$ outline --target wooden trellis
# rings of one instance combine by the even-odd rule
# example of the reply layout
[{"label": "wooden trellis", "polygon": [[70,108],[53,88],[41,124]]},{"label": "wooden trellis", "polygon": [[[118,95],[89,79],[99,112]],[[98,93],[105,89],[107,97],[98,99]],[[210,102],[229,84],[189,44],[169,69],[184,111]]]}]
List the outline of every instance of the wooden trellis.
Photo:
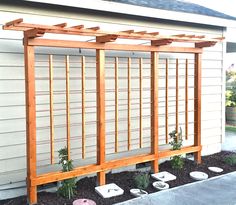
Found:
[{"label": "wooden trellis", "polygon": [[[119,167],[151,161],[154,172],[158,172],[158,160],[162,158],[168,157],[185,153],[194,153],[195,159],[199,164],[201,161],[201,64],[202,48],[212,46],[224,38],[208,38],[204,36],[179,34],[180,35],[162,35],[158,32],[149,33],[145,31],[140,31],[136,32],[132,30],[117,32],[111,32],[103,31],[98,27],[86,28],[82,25],[67,27],[66,23],[50,26],[24,23],[22,18],[4,24],[3,29],[8,30],[18,30],[24,32],[25,73],[26,95],[27,146],[27,184],[29,203],[33,204],[37,202],[37,186],[43,184],[62,180],[82,175],[93,173],[98,173],[98,181],[100,185],[105,184],[105,171]],[[96,57],[97,121],[97,163],[81,167],[77,167],[73,170],[69,172],[53,172],[37,175],[36,171],[36,120],[35,85],[35,57],[34,48],[37,46],[71,48],[96,49]],[[151,52],[151,111],[150,115],[151,123],[151,153],[118,159],[106,162],[105,155],[105,50],[138,51]],[[189,53],[194,54],[194,146],[183,147],[181,150],[169,150],[159,151],[158,146],[158,138],[159,134],[158,125],[158,64],[160,52],[177,53]],[[50,96],[50,153],[51,163],[54,163],[54,128],[53,87],[53,75],[55,71],[53,68],[53,56],[49,54],[49,74]],[[70,153],[70,84],[69,80],[70,70],[70,61],[69,56],[65,56],[66,80],[66,119],[67,143],[68,153]],[[81,65],[82,87],[82,158],[85,158],[85,145],[86,141],[85,134],[85,57],[82,57]],[[119,119],[118,112],[118,76],[119,60],[116,56],[115,61],[115,145],[115,152],[118,152],[118,123]],[[46,33],[87,36],[92,36],[96,37],[96,42],[86,42],[66,40],[47,39],[43,36]],[[139,105],[140,103],[139,112],[140,116],[139,129],[139,147],[142,148],[142,109],[143,81],[142,76],[143,62],[141,58],[139,61]],[[131,59],[128,58],[127,70],[128,82],[128,97],[127,101],[128,107],[127,115],[128,127],[127,137],[128,145],[127,149],[130,150],[130,142],[131,122],[130,109],[131,77],[130,73]],[[186,139],[188,139],[188,59],[185,63],[185,127]],[[166,143],[168,143],[168,70],[169,62],[166,58],[166,73],[165,109]],[[178,130],[179,119],[178,118],[179,66],[178,58],[176,61],[176,129]],[[114,42],[118,39],[143,40],[149,41],[149,44],[145,45],[118,44]],[[179,47],[171,46],[172,42],[194,43],[194,47]]]}]

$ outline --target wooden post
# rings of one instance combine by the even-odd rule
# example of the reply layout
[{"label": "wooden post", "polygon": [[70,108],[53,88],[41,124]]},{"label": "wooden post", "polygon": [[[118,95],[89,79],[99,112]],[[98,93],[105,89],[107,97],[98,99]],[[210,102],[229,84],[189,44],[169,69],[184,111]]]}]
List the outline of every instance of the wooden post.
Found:
[{"label": "wooden post", "polygon": [[130,109],[131,104],[130,102],[131,98],[130,93],[131,95],[131,75],[130,71],[131,67],[131,58],[128,58],[127,76],[128,80],[128,98],[127,96],[128,102],[127,101],[128,106],[127,115],[128,120],[127,118],[128,122],[128,150],[130,150],[131,146],[131,121],[130,114],[131,116]]},{"label": "wooden post", "polygon": [[81,58],[81,84],[82,90],[81,94],[82,100],[82,159],[86,158],[85,157],[85,142],[86,144],[85,139],[85,58],[83,55]]},{"label": "wooden post", "polygon": [[166,144],[168,144],[169,135],[168,130],[168,86],[169,88],[168,83],[168,68],[169,70],[168,65],[168,59],[166,59],[166,77],[165,75],[166,79],[166,84],[165,99],[165,128],[166,140]]},{"label": "wooden post", "polygon": [[50,154],[51,164],[54,164],[54,117],[53,100],[53,56],[51,55],[49,55],[49,82],[50,98]]},{"label": "wooden post", "polygon": [[[96,79],[97,91],[97,162],[100,166],[101,165],[106,162],[105,161],[105,54],[104,50],[97,49],[96,52],[96,67],[97,81]],[[99,185],[104,185],[105,183],[105,173],[104,171],[100,171],[97,175],[98,177],[98,181]]]},{"label": "wooden post", "polygon": [[[201,146],[201,68],[202,54],[198,53],[196,55],[195,53],[194,79],[194,145],[197,146]],[[194,154],[194,158],[197,163],[201,163],[201,150],[195,153]]]},{"label": "wooden post", "polygon": [[185,70],[186,68],[185,75],[185,139],[188,140],[188,59],[186,59],[186,63]]},{"label": "wooden post", "polygon": [[116,57],[115,60],[115,151],[117,154],[118,150],[118,57]]},{"label": "wooden post", "polygon": [[66,129],[67,133],[67,143],[68,157],[69,161],[71,159],[70,156],[70,92],[69,75],[69,56],[67,56],[65,57],[66,65],[66,125],[67,131]]},{"label": "wooden post", "polygon": [[25,74],[25,89],[26,111],[26,138],[27,160],[27,187],[28,201],[30,205],[32,204],[36,204],[37,202],[37,186],[32,186],[31,183],[32,179],[36,178],[36,115],[35,92],[35,67],[34,63],[35,59],[34,48],[33,46],[28,46],[28,39],[26,35],[24,35],[24,46]]},{"label": "wooden post", "polygon": [[140,115],[139,122],[139,147],[142,148],[142,143],[143,131],[142,116],[142,94],[143,88],[142,83],[143,75],[142,77],[143,73],[142,75],[143,71],[143,60],[141,57],[139,60],[139,86],[140,86],[139,90],[140,88],[139,93],[139,117]]},{"label": "wooden post", "polygon": [[[177,58],[176,60],[176,131],[178,134],[179,130],[178,128],[179,124],[179,119],[178,112],[179,114],[178,107],[178,99],[179,95],[178,97],[179,93],[179,62]],[[179,138],[177,136],[177,142]]]},{"label": "wooden post", "polygon": [[158,67],[159,53],[157,52],[151,52],[151,153],[155,155],[155,159],[152,163],[152,168],[154,173],[158,172],[159,171],[158,162]]}]

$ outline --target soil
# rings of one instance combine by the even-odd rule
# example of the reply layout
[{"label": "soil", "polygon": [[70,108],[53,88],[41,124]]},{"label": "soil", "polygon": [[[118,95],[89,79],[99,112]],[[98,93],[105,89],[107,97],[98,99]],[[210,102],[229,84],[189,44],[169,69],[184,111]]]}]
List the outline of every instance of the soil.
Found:
[{"label": "soil", "polygon": [[[126,172],[117,173],[113,174],[109,173],[106,175],[107,183],[115,183],[124,190],[124,195],[106,199],[104,199],[98,195],[95,191],[96,181],[96,177],[87,177],[82,179],[77,182],[77,195],[73,199],[69,200],[63,198],[59,196],[55,193],[42,192],[38,193],[38,205],[72,205],[73,200],[80,198],[85,198],[90,199],[95,201],[97,205],[108,205],[128,200],[134,198],[129,192],[130,188],[135,188],[134,181],[134,176],[138,174],[138,171],[132,172]],[[222,151],[222,152],[215,154],[207,156],[202,157],[202,164],[197,164],[193,161],[188,159],[184,159],[185,163],[183,169],[179,170],[175,170],[171,168],[170,161],[166,161],[159,166],[160,171],[167,171],[177,176],[176,180],[168,182],[171,188],[185,184],[194,182],[195,181],[188,176],[191,171],[202,171],[208,174],[209,178],[224,174],[231,172],[236,171],[236,165],[232,166],[225,163],[224,159],[228,156],[235,155],[235,153]],[[0,201],[0,205],[27,205],[26,196],[22,196],[16,198]],[[223,168],[224,171],[221,173],[214,173],[208,170],[208,166],[215,166]],[[147,189],[144,189],[149,193],[153,193],[158,191],[152,187],[152,183],[156,180],[150,178],[150,183]]]}]

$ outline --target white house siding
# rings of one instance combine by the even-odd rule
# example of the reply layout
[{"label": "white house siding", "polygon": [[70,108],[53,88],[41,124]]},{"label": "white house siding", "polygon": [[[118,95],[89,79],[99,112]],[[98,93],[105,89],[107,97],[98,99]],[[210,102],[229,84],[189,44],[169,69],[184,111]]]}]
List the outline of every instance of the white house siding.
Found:
[{"label": "white house siding", "polygon": [[[49,115],[48,54],[54,54],[54,75],[55,79],[54,83],[55,133],[55,156],[57,156],[57,150],[65,146],[66,133],[65,96],[65,66],[64,62],[65,54],[70,55],[71,67],[70,79],[71,121],[71,133],[72,159],[79,164],[84,164],[95,162],[96,152],[96,97],[95,64],[94,51],[72,49],[36,48],[36,67],[37,139],[37,165],[40,173],[59,168],[56,166],[48,166],[50,153],[49,146]],[[0,37],[0,186],[4,188],[11,183],[14,187],[23,184],[26,176],[25,114],[24,83],[24,67],[22,37],[22,32],[0,30]],[[106,156],[114,158],[127,155],[127,104],[127,92],[119,92],[119,118],[124,120],[119,121],[119,155],[114,155],[114,79],[114,56],[118,54],[120,63],[119,70],[119,90],[127,89],[127,56],[132,57],[131,71],[132,75],[131,86],[134,91],[131,92],[131,121],[132,137],[131,145],[132,153],[147,152],[150,147],[150,78],[144,78],[143,83],[144,90],[143,95],[144,101],[143,110],[143,149],[138,149],[139,107],[139,94],[137,88],[139,88],[138,75],[138,57],[144,57],[144,76],[150,76],[150,65],[149,54],[126,52],[117,53],[106,51],[106,132]],[[115,29],[120,30],[134,29],[138,30],[159,31],[164,34],[190,33],[212,36],[222,36],[223,30],[192,27],[146,22],[110,17],[80,14],[73,12],[60,12],[36,9],[7,7],[1,6],[0,11],[1,26],[8,21],[22,17],[27,22],[53,25],[59,23],[66,22],[72,25],[84,24],[88,26],[99,26],[105,30]],[[202,68],[202,135],[203,155],[214,153],[221,150],[221,141],[223,132],[222,121],[222,86],[223,44],[218,44],[214,47],[204,49]],[[159,63],[160,71],[159,85],[160,89],[159,96],[160,144],[165,144],[165,106],[164,102],[165,86],[165,67],[164,63],[167,56],[170,60],[170,78],[169,82],[170,86],[169,94],[175,100],[175,78],[171,78],[175,73],[175,58],[179,57],[180,67],[180,75],[184,75],[184,58],[189,57],[189,99],[193,98],[193,55],[174,54],[161,54]],[[86,55],[86,156],[86,160],[81,160],[81,64],[81,55]],[[189,100],[189,140],[184,143],[190,146],[193,142],[193,100]],[[175,101],[169,103],[170,120],[169,132],[175,128]],[[182,101],[179,108],[180,112],[180,124],[184,129],[184,101]],[[180,89],[180,99],[184,100],[184,90]],[[184,76],[179,81],[180,86],[184,86]],[[65,38],[70,39],[75,38],[67,35]]]}]

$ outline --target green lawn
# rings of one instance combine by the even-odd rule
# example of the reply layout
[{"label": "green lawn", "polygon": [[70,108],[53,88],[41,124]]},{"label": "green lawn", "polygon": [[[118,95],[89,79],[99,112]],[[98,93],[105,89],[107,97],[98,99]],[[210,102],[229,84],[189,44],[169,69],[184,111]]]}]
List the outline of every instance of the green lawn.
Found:
[{"label": "green lawn", "polygon": [[228,125],[226,126],[225,127],[226,132],[227,131],[236,132],[236,126],[232,126]]}]

